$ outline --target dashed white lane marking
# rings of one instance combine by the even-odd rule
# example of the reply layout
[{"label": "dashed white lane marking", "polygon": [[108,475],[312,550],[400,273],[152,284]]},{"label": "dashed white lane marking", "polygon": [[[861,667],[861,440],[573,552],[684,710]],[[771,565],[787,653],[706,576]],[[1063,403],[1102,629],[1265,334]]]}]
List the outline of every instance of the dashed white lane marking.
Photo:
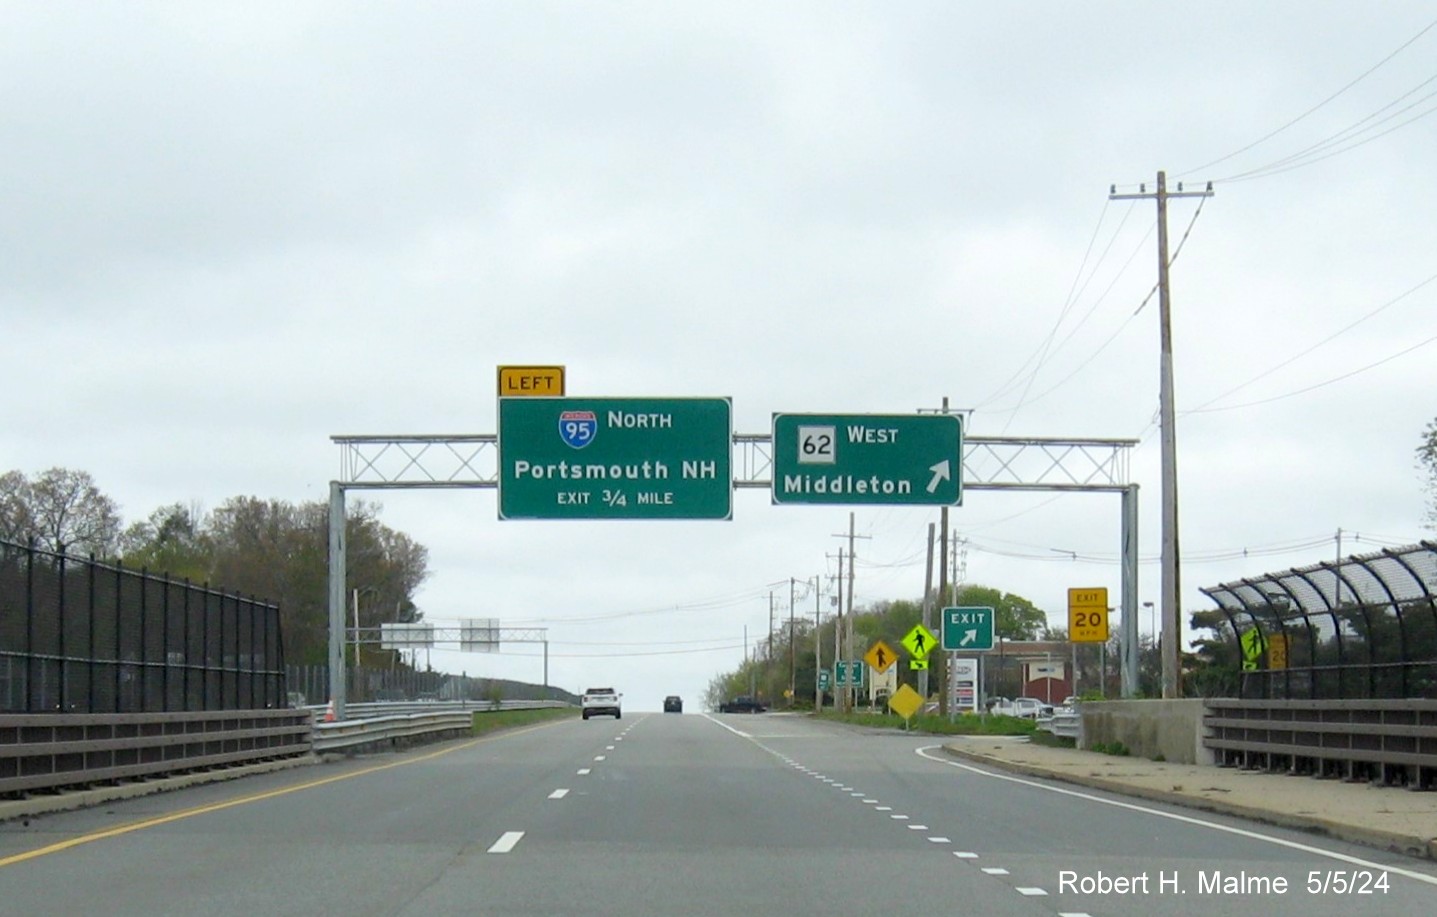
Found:
[{"label": "dashed white lane marking", "polygon": [[944,844],[951,843],[951,839],[943,836],[931,836],[927,839],[934,844]]},{"label": "dashed white lane marking", "polygon": [[892,811],[892,807],[886,806],[877,806],[874,811]]},{"label": "dashed white lane marking", "polygon": [[615,750],[615,746],[613,745],[608,745],[607,747],[606,745],[606,750]]},{"label": "dashed white lane marking", "polygon": [[894,814],[890,815],[890,819],[901,820],[906,820],[910,817],[905,814]]},{"label": "dashed white lane marking", "polygon": [[907,826],[909,830],[913,830],[917,831],[928,830],[928,825],[911,824]]},{"label": "dashed white lane marking", "polygon": [[523,836],[525,832],[519,831],[510,831],[504,833],[488,850],[489,853],[507,853],[513,850]]},{"label": "dashed white lane marking", "polygon": [[1091,915],[1086,912],[1059,912],[1057,917],[1091,917]]},{"label": "dashed white lane marking", "polygon": [[877,804],[878,800],[870,798],[862,799],[863,803],[873,805]]},{"label": "dashed white lane marking", "polygon": [[1005,868],[997,867],[983,867],[982,872],[989,875],[1008,875],[1009,871]]},{"label": "dashed white lane marking", "polygon": [[865,795],[861,792],[851,792],[850,795],[854,797],[861,797]]},{"label": "dashed white lane marking", "polygon": [[971,765],[932,756],[929,752],[940,746],[927,746],[915,750],[916,754],[929,760],[990,778],[1011,782],[1100,804],[1142,813],[1183,823],[1201,826],[1214,830],[1261,841],[1338,861],[1396,874],[1430,885],[1437,885],[1437,877],[1389,864],[1384,864],[1240,828],[1220,824],[1195,817],[1157,810],[1146,806],[1099,797],[1089,793],[1047,785],[1036,781],[995,772]]},{"label": "dashed white lane marking", "polygon": [[561,788],[553,791],[548,797],[550,799],[563,799],[570,791],[566,788]]},{"label": "dashed white lane marking", "polygon": [[592,772],[590,768],[582,768],[577,771],[577,775],[583,776],[584,775],[588,775]]},{"label": "dashed white lane marking", "polygon": [[1048,893],[1043,889],[1038,887],[1016,887],[1016,891],[1022,895],[1031,897],[1036,896],[1047,896]]},{"label": "dashed white lane marking", "polygon": [[954,856],[961,859],[977,859],[979,855],[975,852],[965,851],[955,851]]},{"label": "dashed white lane marking", "polygon": [[606,760],[606,755],[596,755],[593,760],[597,762],[598,761],[602,761]]}]

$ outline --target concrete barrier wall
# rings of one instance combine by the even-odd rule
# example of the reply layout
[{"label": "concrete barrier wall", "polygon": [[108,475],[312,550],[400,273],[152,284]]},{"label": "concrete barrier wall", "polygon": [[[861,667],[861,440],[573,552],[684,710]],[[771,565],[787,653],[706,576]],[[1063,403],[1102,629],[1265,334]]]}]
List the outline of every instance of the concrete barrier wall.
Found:
[{"label": "concrete barrier wall", "polygon": [[1087,749],[1121,742],[1134,757],[1188,764],[1214,764],[1214,754],[1203,746],[1205,701],[1201,699],[1159,700],[1140,700],[1084,702],[1079,707],[1082,723],[1078,747]]}]

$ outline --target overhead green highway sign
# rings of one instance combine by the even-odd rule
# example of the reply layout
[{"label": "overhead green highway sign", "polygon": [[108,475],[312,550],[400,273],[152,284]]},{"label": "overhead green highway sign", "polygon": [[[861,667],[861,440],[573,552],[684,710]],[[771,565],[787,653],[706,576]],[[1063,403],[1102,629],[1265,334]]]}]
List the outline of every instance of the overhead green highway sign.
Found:
[{"label": "overhead green highway sign", "polygon": [[962,422],[957,414],[775,414],[772,429],[772,503],[779,504],[954,505],[961,503]]},{"label": "overhead green highway sign", "polygon": [[729,398],[561,398],[529,397],[499,399],[499,515],[501,519],[730,519],[732,514],[732,412]]}]

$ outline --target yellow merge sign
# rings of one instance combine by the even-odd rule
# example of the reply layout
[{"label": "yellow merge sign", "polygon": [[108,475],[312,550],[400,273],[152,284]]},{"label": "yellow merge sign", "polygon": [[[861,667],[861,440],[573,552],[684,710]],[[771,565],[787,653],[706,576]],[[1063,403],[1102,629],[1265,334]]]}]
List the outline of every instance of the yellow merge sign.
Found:
[{"label": "yellow merge sign", "polygon": [[863,658],[877,673],[882,674],[896,662],[898,657],[894,650],[883,641],[879,640],[866,652]]},{"label": "yellow merge sign", "polygon": [[901,641],[902,645],[907,649],[912,659],[917,660],[924,660],[935,645],[936,637],[920,623],[915,625]]},{"label": "yellow merge sign", "polygon": [[1071,642],[1107,642],[1109,635],[1108,610],[1108,593],[1106,587],[1070,588],[1068,592],[1069,616],[1069,638]]},{"label": "yellow merge sign", "polygon": [[910,719],[923,705],[924,701],[922,696],[908,685],[902,685],[892,696],[889,701],[889,708],[906,720]]},{"label": "yellow merge sign", "polygon": [[556,397],[565,395],[565,368],[561,366],[498,366],[498,397],[532,397],[541,396]]}]

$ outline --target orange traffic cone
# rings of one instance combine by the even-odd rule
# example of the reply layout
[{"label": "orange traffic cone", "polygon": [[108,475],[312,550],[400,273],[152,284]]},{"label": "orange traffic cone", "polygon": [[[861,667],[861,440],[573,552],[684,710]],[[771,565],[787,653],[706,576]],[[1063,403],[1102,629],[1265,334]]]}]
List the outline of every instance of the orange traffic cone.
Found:
[{"label": "orange traffic cone", "polygon": [[332,698],[328,703],[324,716],[324,722],[335,722],[336,720],[335,704]]}]

